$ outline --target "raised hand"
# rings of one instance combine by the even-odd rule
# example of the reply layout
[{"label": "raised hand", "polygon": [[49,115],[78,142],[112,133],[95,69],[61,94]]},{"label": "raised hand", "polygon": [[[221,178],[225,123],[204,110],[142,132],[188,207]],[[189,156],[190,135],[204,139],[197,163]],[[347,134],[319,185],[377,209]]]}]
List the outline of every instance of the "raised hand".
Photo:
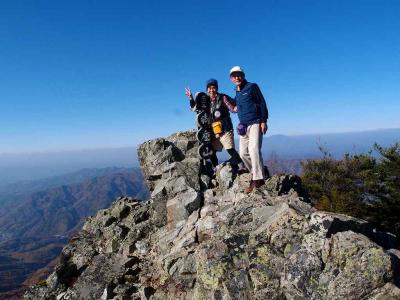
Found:
[{"label": "raised hand", "polygon": [[190,87],[186,87],[185,90],[185,94],[189,99],[193,99],[193,95],[191,90]]}]

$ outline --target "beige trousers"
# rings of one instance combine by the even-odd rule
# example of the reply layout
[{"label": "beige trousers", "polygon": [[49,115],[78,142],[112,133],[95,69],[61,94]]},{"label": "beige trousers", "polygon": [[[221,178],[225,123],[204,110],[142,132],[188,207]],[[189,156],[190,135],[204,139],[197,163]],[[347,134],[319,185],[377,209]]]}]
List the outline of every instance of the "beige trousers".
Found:
[{"label": "beige trousers", "polygon": [[234,137],[233,130],[232,130],[225,132],[223,135],[217,138],[213,133],[212,137],[212,141],[211,141],[213,149],[218,152],[221,152],[224,148],[225,150],[235,148],[234,141]]},{"label": "beige trousers", "polygon": [[264,179],[263,168],[263,162],[261,150],[263,137],[262,133],[260,129],[260,123],[248,125],[246,135],[240,136],[239,145],[239,154],[245,165],[248,170],[251,171],[253,180],[257,180]]}]

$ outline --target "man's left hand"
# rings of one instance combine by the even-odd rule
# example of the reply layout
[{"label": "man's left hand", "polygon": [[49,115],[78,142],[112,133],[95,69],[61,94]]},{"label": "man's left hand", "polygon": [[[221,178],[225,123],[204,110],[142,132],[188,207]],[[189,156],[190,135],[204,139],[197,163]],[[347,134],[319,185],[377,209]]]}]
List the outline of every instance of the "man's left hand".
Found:
[{"label": "man's left hand", "polygon": [[262,133],[263,134],[265,135],[268,129],[268,127],[266,123],[262,122],[260,124],[260,129]]}]

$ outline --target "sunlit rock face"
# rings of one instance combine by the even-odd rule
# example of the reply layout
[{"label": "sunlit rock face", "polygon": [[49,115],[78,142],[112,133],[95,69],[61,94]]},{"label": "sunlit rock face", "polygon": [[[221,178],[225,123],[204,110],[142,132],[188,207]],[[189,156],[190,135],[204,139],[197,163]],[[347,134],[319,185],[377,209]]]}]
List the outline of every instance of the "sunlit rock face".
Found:
[{"label": "sunlit rock face", "polygon": [[146,204],[131,198],[118,198],[109,209],[99,211],[96,215],[88,219],[80,233],[64,248],[57,268],[46,281],[34,287],[25,295],[25,299],[308,299],[396,299],[400,298],[399,281],[399,251],[394,249],[396,240],[393,235],[375,231],[367,222],[346,216],[317,211],[307,202],[299,177],[292,175],[277,175],[269,178],[264,186],[250,194],[243,193],[243,188],[249,184],[249,174],[237,176],[229,163],[221,164],[213,177],[212,168],[198,159],[195,131],[175,133],[169,137],[152,140],[140,145],[138,152],[143,173],[151,190],[151,198]]}]

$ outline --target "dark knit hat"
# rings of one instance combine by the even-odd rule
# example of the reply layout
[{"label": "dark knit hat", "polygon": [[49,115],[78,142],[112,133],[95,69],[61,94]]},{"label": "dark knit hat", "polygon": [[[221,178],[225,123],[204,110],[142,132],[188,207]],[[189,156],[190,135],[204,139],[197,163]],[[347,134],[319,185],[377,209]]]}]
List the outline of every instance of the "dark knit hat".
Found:
[{"label": "dark knit hat", "polygon": [[206,84],[206,88],[208,88],[210,86],[215,86],[218,91],[218,81],[216,79],[212,79],[212,78],[208,80],[207,80]]}]

